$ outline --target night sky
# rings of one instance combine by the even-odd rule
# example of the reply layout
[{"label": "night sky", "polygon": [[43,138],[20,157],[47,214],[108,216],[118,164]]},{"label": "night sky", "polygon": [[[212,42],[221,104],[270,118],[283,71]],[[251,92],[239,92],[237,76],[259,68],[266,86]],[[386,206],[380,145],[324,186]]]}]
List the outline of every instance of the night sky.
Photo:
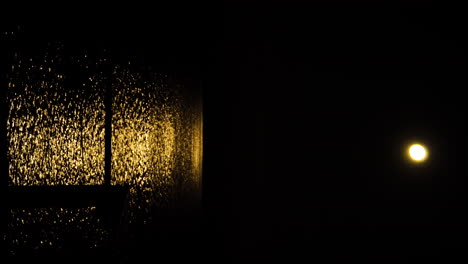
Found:
[{"label": "night sky", "polygon": [[[248,256],[273,260],[333,258],[351,258],[366,259],[458,256],[464,247],[466,213],[463,209],[466,200],[465,185],[465,124],[466,108],[463,93],[465,71],[466,41],[461,33],[466,24],[462,14],[434,9],[309,9],[304,7],[262,6],[240,17],[234,10],[226,21],[223,65],[227,64],[228,77],[225,81],[231,104],[230,136],[225,170],[232,173],[229,183],[224,184],[232,200],[232,236]],[[424,166],[414,166],[405,161],[404,148],[413,141],[422,141],[430,148],[431,156]]]},{"label": "night sky", "polygon": [[[378,9],[336,8],[316,9],[303,6],[225,6],[218,9],[206,6],[180,6],[118,8],[120,12],[107,12],[102,20],[99,12],[82,16],[79,12],[58,24],[50,17],[40,23],[27,22],[28,28],[43,29],[46,35],[30,30],[42,38],[66,39],[72,48],[110,48],[118,59],[133,58],[142,64],[175,71],[185,78],[201,81],[204,91],[204,232],[198,236],[203,242],[200,247],[204,259],[227,263],[231,260],[243,263],[310,260],[326,259],[388,259],[461,256],[467,246],[465,237],[468,233],[464,208],[467,199],[465,183],[467,143],[465,121],[467,113],[464,91],[466,84],[466,39],[463,32],[468,22],[462,12],[440,10],[432,7],[414,9],[394,8]],[[403,155],[404,148],[413,141],[425,142],[431,152],[430,158],[422,167],[409,164]]]}]

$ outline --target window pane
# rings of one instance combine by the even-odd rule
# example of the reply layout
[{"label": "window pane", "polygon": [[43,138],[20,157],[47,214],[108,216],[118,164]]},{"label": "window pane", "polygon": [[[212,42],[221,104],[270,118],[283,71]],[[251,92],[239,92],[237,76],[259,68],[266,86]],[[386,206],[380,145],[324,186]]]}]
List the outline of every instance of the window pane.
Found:
[{"label": "window pane", "polygon": [[189,203],[194,204],[199,203],[201,176],[201,126],[202,118],[200,93],[196,91],[189,92],[188,87],[178,86],[168,80],[167,76],[160,74],[149,74],[123,68],[116,68],[113,86],[113,117],[112,124],[113,128],[112,149],[112,184],[127,184],[131,186],[131,218],[139,218],[137,214],[147,214],[151,208],[171,208],[185,206]]},{"label": "window pane", "polygon": [[10,185],[80,185],[103,184],[104,166],[104,105],[102,84],[103,76],[96,71],[92,72],[93,65],[89,62],[86,55],[73,57],[60,56],[60,49],[49,52],[44,56],[29,57],[25,55],[18,55],[11,72],[9,82],[8,98],[10,103],[8,125]]},{"label": "window pane", "polygon": [[10,185],[20,186],[39,185],[87,185],[104,183],[105,128],[105,112],[104,99],[106,86],[113,88],[112,144],[112,162],[111,185],[130,185],[129,219],[147,220],[149,211],[153,208],[177,208],[199,204],[201,192],[202,138],[202,117],[201,92],[198,87],[187,87],[174,82],[166,75],[120,65],[113,65],[103,59],[91,58],[86,54],[72,56],[66,55],[58,48],[40,55],[30,56],[18,54],[9,77],[8,99],[10,103],[8,125]]}]

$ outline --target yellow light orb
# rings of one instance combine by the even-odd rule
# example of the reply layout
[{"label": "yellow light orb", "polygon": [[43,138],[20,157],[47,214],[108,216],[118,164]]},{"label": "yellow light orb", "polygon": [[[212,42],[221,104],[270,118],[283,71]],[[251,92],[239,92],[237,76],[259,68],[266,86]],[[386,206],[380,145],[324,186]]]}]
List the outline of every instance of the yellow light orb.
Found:
[{"label": "yellow light orb", "polygon": [[427,159],[428,153],[425,147],[419,144],[414,144],[410,146],[408,152],[411,159],[416,162],[421,162]]}]

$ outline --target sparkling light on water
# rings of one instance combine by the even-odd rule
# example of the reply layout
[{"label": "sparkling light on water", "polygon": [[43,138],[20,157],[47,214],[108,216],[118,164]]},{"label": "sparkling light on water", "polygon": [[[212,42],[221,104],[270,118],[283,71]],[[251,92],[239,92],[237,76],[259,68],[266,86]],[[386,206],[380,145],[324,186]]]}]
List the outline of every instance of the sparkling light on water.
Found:
[{"label": "sparkling light on water", "polygon": [[201,178],[201,109],[179,90],[173,86],[169,86],[167,76],[156,74],[143,78],[141,73],[117,67],[114,72],[115,81],[113,85],[113,115],[112,126],[113,130],[112,147],[112,184],[128,184],[133,194],[132,208],[136,210],[149,210],[152,204],[160,208],[172,208],[178,205],[185,194],[201,192],[198,188]]},{"label": "sparkling light on water", "polygon": [[[58,58],[45,57],[39,58],[18,58],[17,64],[13,65],[9,85],[9,97],[10,106],[8,124],[9,155],[10,180],[12,185],[66,185],[89,184],[102,184],[104,172],[104,110],[102,82],[102,74],[94,74],[75,87],[66,87],[67,76]],[[85,66],[81,65],[80,71],[86,71]]]},{"label": "sparkling light on water", "polygon": [[[31,249],[60,249],[64,247],[69,247],[71,243],[81,243],[83,247],[94,248],[99,247],[106,243],[110,235],[110,231],[103,223],[96,213],[96,207],[87,207],[85,208],[40,208],[18,209],[12,209],[11,214],[13,217],[8,226],[8,231],[7,235],[10,241],[10,251],[14,252],[18,249],[30,248]],[[71,241],[71,237],[81,241]]]},{"label": "sparkling light on water", "polygon": [[[153,209],[164,208],[177,208],[188,204],[197,205],[201,197],[202,131],[202,111],[200,94],[186,91],[185,87],[173,83],[167,75],[133,69],[120,65],[112,65],[105,59],[92,59],[86,54],[65,56],[60,47],[53,48],[41,55],[30,56],[18,54],[9,74],[8,95],[9,109],[8,130],[10,185],[20,186],[43,185],[92,185],[104,183],[105,145],[105,89],[110,86],[113,94],[112,141],[112,162],[111,185],[130,185],[129,205],[126,214],[130,222],[147,222]],[[53,214],[52,223],[68,222],[65,209],[44,209],[12,210],[12,230],[21,229],[21,225],[30,225]],[[92,219],[93,208],[75,209],[75,211],[90,229],[100,230],[88,224],[86,219]],[[41,244],[59,243],[61,234],[53,238],[29,239]],[[19,232],[19,241],[13,240],[13,245],[21,248],[28,234]],[[82,220],[69,220],[75,224]],[[95,240],[102,236],[94,234]]]}]

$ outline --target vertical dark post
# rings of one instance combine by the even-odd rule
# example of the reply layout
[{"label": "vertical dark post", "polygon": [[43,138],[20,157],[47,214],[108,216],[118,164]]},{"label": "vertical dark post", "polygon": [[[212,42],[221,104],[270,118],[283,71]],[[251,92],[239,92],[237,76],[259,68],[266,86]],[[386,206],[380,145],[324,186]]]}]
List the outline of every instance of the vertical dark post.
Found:
[{"label": "vertical dark post", "polygon": [[111,173],[112,165],[111,167],[112,155],[112,100],[113,102],[112,95],[112,81],[110,80],[111,72],[112,71],[108,71],[108,78],[107,85],[105,93],[105,147],[105,166],[104,185],[111,185]]}]

